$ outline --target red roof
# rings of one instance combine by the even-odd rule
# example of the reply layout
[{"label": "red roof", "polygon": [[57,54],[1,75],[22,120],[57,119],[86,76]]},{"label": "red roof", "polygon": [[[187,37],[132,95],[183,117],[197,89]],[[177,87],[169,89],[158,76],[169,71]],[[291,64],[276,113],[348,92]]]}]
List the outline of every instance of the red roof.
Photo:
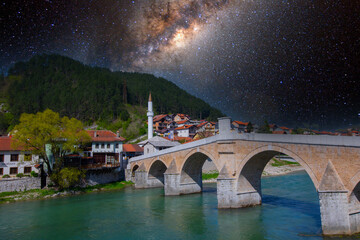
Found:
[{"label": "red roof", "polygon": [[158,115],[154,116],[153,121],[154,122],[160,121],[161,120],[167,116],[166,114],[161,114],[163,115]]},{"label": "red roof", "polygon": [[181,121],[178,121],[177,124],[182,124],[187,122],[189,120],[185,120]]},{"label": "red roof", "polygon": [[198,128],[203,126],[207,124],[207,122],[203,122],[199,124],[195,127],[199,127]]},{"label": "red roof", "polygon": [[15,149],[11,147],[11,137],[9,136],[4,136],[0,137],[0,151],[19,151],[23,150],[23,149],[19,147],[20,148]]},{"label": "red roof", "polygon": [[184,125],[184,126],[176,128],[174,129],[177,130],[181,130],[188,129],[192,127],[194,127],[194,125]]},{"label": "red roof", "polygon": [[286,130],[291,130],[289,128],[285,127],[278,127],[281,129]]},{"label": "red roof", "polygon": [[123,152],[143,152],[144,150],[144,148],[141,148],[139,145],[135,144],[123,144]]},{"label": "red roof", "polygon": [[187,143],[195,140],[191,139],[193,138],[188,137],[184,137],[174,136],[174,138],[172,139],[165,137],[164,138],[168,140],[180,141],[185,140],[184,144],[185,143]]},{"label": "red roof", "polygon": [[88,133],[92,139],[93,142],[117,142],[121,141],[121,142],[125,141],[125,138],[119,136],[119,137],[114,133],[112,131],[106,130],[87,130]]},{"label": "red roof", "polygon": [[237,121],[233,121],[239,125],[244,125],[246,126],[250,123],[247,122]]}]

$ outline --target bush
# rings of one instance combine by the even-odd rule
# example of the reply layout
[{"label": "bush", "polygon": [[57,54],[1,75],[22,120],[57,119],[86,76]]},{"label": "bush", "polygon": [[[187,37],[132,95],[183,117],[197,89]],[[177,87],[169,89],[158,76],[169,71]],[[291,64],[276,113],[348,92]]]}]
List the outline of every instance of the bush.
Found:
[{"label": "bush", "polygon": [[24,177],[24,174],[23,173],[19,173],[15,176],[20,178]]},{"label": "bush", "polygon": [[38,173],[34,172],[36,171],[31,171],[30,175],[33,177],[38,177]]},{"label": "bush", "polygon": [[3,178],[9,178],[11,177],[7,174],[6,174],[1,177]]},{"label": "bush", "polygon": [[84,171],[82,171],[76,168],[72,168],[68,167],[70,168],[64,168],[59,171],[52,174],[50,178],[60,189],[66,189],[77,186],[85,176],[85,175]]}]

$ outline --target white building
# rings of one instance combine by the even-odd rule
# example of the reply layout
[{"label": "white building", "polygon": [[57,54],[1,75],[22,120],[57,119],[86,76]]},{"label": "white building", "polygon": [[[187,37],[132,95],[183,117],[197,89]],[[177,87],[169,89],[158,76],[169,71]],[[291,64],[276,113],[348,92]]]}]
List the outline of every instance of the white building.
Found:
[{"label": "white building", "polygon": [[107,130],[86,130],[92,139],[91,147],[90,151],[83,152],[87,157],[93,157],[94,162],[98,163],[109,164],[120,163],[120,156],[123,149],[123,142],[125,139],[116,134],[111,131]]},{"label": "white building", "polygon": [[33,155],[29,152],[25,152],[20,149],[15,149],[11,147],[11,136],[4,136],[0,138],[0,178],[4,175],[16,176],[18,173],[29,174],[33,171],[37,172],[39,171],[35,168],[35,164],[39,163],[39,157]]},{"label": "white building", "polygon": [[139,145],[143,145],[144,149],[144,154],[148,154],[160,151],[161,150],[175,146],[180,145],[180,143],[171,141],[158,136],[157,136],[140,143],[139,144]]},{"label": "white building", "polygon": [[194,137],[194,136],[196,133],[196,126],[194,125],[186,125],[179,127],[175,129],[177,133],[178,137]]}]

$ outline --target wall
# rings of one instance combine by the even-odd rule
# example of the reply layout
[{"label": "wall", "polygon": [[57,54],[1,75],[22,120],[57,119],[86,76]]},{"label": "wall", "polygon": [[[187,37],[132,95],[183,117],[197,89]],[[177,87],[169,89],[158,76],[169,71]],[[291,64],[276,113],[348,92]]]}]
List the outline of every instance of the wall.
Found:
[{"label": "wall", "polygon": [[89,185],[94,185],[107,183],[120,181],[124,181],[125,179],[125,175],[124,170],[120,170],[119,168],[113,169],[114,168],[110,169],[90,170],[87,171],[85,180],[88,186]]},{"label": "wall", "polygon": [[[24,173],[24,167],[31,167],[31,171],[33,171],[38,172],[38,171],[34,166],[39,160],[38,156],[32,155],[30,156],[32,157],[31,161],[24,161],[24,155],[25,153],[18,151],[1,151],[0,154],[3,155],[4,162],[0,162],[0,168],[3,168],[3,175],[7,174],[10,175],[10,166],[11,168],[15,168],[19,169],[17,173]],[[11,161],[11,154],[17,154],[18,156],[18,161]]]},{"label": "wall", "polygon": [[0,192],[4,192],[21,191],[33,189],[40,189],[41,185],[41,183],[40,178],[26,177],[25,178],[9,179],[4,179],[0,180]]}]

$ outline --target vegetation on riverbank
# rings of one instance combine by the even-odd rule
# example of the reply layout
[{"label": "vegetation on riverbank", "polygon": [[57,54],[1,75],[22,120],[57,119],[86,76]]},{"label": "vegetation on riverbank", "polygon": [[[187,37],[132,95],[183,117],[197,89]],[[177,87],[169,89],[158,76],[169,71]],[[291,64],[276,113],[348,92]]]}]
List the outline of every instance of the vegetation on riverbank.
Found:
[{"label": "vegetation on riverbank", "polygon": [[130,181],[122,181],[120,182],[116,182],[104,184],[100,184],[92,186],[71,188],[72,189],[59,190],[55,188],[37,189],[28,190],[24,191],[4,192],[0,193],[0,203],[8,203],[17,201],[28,200],[43,199],[56,197],[74,195],[78,194],[94,192],[98,191],[119,190],[134,184]]},{"label": "vegetation on riverbank", "polygon": [[218,177],[219,173],[217,172],[211,172],[207,173],[202,173],[202,179],[205,180],[216,179]]},{"label": "vegetation on riverbank", "polygon": [[273,163],[271,163],[272,166],[277,167],[289,165],[298,166],[299,166],[301,165],[297,162],[288,161],[284,160],[280,160],[273,158],[272,161],[273,159]]}]

